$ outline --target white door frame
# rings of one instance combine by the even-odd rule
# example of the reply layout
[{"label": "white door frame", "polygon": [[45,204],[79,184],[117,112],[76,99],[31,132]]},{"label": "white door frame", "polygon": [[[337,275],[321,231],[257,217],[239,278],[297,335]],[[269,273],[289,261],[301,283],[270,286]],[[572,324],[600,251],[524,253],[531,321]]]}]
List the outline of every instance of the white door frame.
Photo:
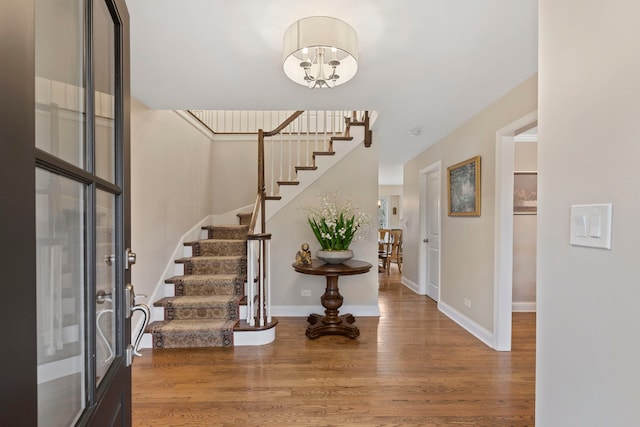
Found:
[{"label": "white door frame", "polygon": [[493,348],[499,351],[511,351],[512,321],[513,252],[513,183],[515,147],[514,138],[517,132],[537,121],[537,110],[519,119],[496,132],[495,204],[494,267],[494,321]]},{"label": "white door frame", "polygon": [[[418,241],[419,247],[419,273],[418,294],[423,295],[427,295],[428,278],[428,274],[426,262],[427,248],[423,241],[426,235],[428,226],[427,222],[426,213],[427,185],[426,179],[429,173],[442,170],[442,162],[438,161],[420,170],[419,171],[419,182],[420,188],[419,201],[420,233]],[[439,250],[438,263],[438,271],[440,276],[441,268],[441,253]],[[438,301],[440,301],[441,283],[439,276],[438,281]],[[438,193],[438,205],[441,206],[441,187]],[[441,236],[441,221],[438,221],[438,235]]]}]

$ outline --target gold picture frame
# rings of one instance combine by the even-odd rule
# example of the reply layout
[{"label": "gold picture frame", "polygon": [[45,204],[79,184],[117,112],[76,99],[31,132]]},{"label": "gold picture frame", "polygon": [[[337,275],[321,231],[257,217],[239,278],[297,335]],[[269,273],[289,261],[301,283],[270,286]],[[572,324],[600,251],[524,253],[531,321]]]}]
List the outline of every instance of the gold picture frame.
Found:
[{"label": "gold picture frame", "polygon": [[447,168],[448,216],[480,216],[481,210],[481,156],[477,156],[453,165]]}]

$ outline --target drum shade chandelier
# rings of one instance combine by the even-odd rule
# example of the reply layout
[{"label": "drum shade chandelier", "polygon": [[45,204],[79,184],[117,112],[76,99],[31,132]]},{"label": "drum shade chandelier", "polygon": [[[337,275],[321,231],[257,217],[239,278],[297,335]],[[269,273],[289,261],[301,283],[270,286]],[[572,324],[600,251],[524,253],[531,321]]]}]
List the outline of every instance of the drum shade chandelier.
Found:
[{"label": "drum shade chandelier", "polygon": [[296,83],[312,88],[331,88],[345,83],[352,79],[357,71],[357,57],[358,39],[355,30],[349,25],[343,21],[335,18],[323,16],[312,16],[300,20],[291,25],[284,33],[283,50],[284,71],[287,76]]}]

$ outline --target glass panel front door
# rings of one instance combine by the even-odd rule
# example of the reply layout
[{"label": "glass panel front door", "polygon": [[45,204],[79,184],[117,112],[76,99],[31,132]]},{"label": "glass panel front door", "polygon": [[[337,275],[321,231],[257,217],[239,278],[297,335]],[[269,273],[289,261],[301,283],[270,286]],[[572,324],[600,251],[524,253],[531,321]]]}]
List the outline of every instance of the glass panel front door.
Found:
[{"label": "glass panel front door", "polygon": [[128,74],[123,65],[123,33],[120,19],[127,14],[122,0],[34,0],[36,19],[35,59],[36,67],[35,89],[37,250],[38,404],[38,426],[104,425],[131,417],[126,397],[130,395],[130,373],[126,351],[130,335],[130,321],[124,314],[124,285],[129,277],[124,265],[127,223],[124,181],[126,160],[123,106],[126,98],[121,91]]},{"label": "glass panel front door", "polygon": [[85,2],[81,0],[67,0],[63,2],[56,0],[35,0],[36,24],[35,28],[36,66],[36,147],[81,168],[85,168],[86,163],[85,128],[85,75],[84,71],[85,39]]},{"label": "glass panel front door", "polygon": [[36,173],[37,325],[38,361],[38,411],[39,425],[44,426],[72,425],[86,407],[86,364],[85,321],[87,314],[84,303],[85,289],[85,261],[86,187],[82,184],[37,168]]},{"label": "glass panel front door", "polygon": [[93,0],[93,38],[94,79],[95,117],[94,129],[95,135],[95,161],[96,175],[110,182],[115,182],[115,89],[115,44],[114,21],[104,0]]},{"label": "glass panel front door", "polygon": [[103,378],[117,353],[116,324],[114,298],[116,291],[116,215],[115,196],[99,189],[96,196],[96,314],[96,380],[98,384]]}]

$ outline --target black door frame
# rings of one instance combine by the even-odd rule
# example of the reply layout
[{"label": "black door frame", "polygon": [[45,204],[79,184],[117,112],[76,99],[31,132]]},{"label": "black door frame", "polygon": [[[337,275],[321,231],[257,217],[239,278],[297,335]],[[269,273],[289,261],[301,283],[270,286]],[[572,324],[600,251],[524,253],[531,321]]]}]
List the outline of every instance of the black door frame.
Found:
[{"label": "black door frame", "polygon": [[[0,0],[0,126],[0,269],[2,276],[0,291],[4,297],[0,314],[0,323],[3,329],[0,356],[0,425],[36,427],[38,420],[37,391],[36,294],[35,172],[36,160],[35,137],[35,43],[34,0]],[[112,0],[121,24],[118,47],[122,59],[116,71],[117,79],[122,82],[120,87],[122,123],[116,130],[124,145],[124,153],[129,153],[130,142],[129,71],[129,17],[124,0]],[[110,425],[130,425],[131,369],[125,368],[106,380],[115,393],[101,394],[93,407],[89,408],[79,423],[88,425],[104,419],[109,407],[125,405],[124,417],[111,419]],[[131,234],[128,226],[130,215],[130,180],[128,155],[121,154],[124,165],[122,188],[125,198],[122,208],[125,216],[124,245],[128,246]],[[130,271],[126,270],[123,283],[130,283]]]},{"label": "black door frame", "polygon": [[33,0],[0,0],[0,91],[3,95],[0,104],[0,267],[3,279],[0,283],[0,292],[8,297],[0,310],[0,323],[3,327],[3,341],[0,360],[0,425],[27,426],[37,425],[36,313],[34,309],[36,300],[35,203],[34,143],[35,139],[34,86],[35,77],[34,14]]}]

